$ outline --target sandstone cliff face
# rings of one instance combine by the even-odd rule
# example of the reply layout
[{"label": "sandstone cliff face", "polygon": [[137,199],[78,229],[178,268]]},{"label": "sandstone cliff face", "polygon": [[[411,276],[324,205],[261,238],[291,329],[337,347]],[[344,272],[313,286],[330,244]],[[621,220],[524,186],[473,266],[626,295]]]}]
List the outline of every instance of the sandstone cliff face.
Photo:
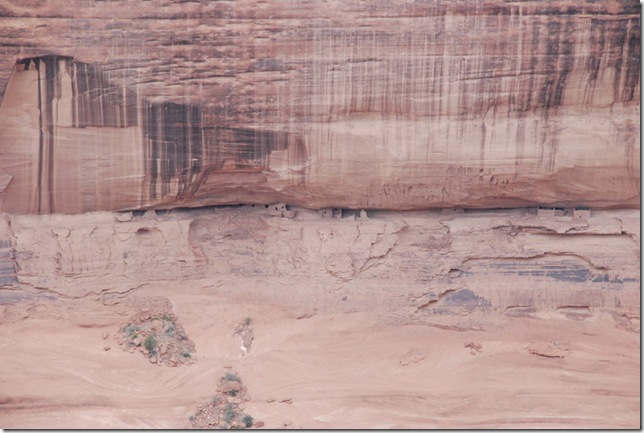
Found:
[{"label": "sandstone cliff face", "polygon": [[640,22],[638,5],[625,2],[476,2],[300,1],[170,2],[72,1],[61,4],[4,0],[0,2],[0,89],[4,89],[0,117],[0,206],[10,213],[75,213],[99,210],[203,206],[207,204],[284,202],[305,207],[412,209],[439,207],[508,207],[541,204],[605,207],[637,206],[640,198],[639,127]]},{"label": "sandstone cliff face", "polygon": [[[315,211],[299,209],[294,219],[275,217],[264,206],[242,207],[119,214],[95,213],[79,216],[5,216],[0,222],[0,248],[0,261],[0,280],[25,289],[73,299],[97,295],[106,303],[116,302],[142,286],[169,283],[176,289],[189,280],[196,284],[237,278],[262,289],[262,296],[271,297],[279,304],[291,304],[292,288],[306,288],[304,296],[316,297],[320,291],[329,294],[328,305],[338,309],[337,301],[344,296],[414,319],[434,320],[463,311],[491,314],[549,311],[588,315],[591,311],[634,314],[639,309],[639,210],[596,211],[589,220],[539,216],[534,210],[482,211],[450,216],[436,211],[398,212],[372,211],[369,217],[320,218]],[[228,284],[226,293],[253,298],[245,283]]]}]

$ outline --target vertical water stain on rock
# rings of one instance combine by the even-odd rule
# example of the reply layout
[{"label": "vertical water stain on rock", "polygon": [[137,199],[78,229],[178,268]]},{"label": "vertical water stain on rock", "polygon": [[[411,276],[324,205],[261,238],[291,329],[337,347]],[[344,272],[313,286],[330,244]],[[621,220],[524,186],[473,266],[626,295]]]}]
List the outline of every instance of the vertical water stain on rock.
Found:
[{"label": "vertical water stain on rock", "polygon": [[148,104],[144,112],[144,159],[147,163],[147,177],[149,181],[149,198],[153,200],[169,194],[172,180],[177,179],[178,194],[181,194],[190,184],[192,180],[202,169],[204,142],[202,132],[203,131],[201,110],[197,107],[172,103]]},{"label": "vertical water stain on rock", "polygon": [[[313,208],[423,209],[445,207],[509,207],[545,204],[601,207],[639,206],[639,139],[631,130],[639,118],[640,27],[639,7],[633,2],[510,2],[482,0],[473,7],[465,2],[404,1],[394,6],[391,2],[347,0],[328,7],[325,3],[276,0],[259,5],[253,0],[229,2],[166,2],[153,0],[125,9],[128,16],[108,14],[104,8],[86,8],[83,0],[70,0],[57,6],[54,20],[51,7],[37,2],[28,10],[8,5],[0,22],[0,168],[12,179],[0,198],[3,210],[20,213],[183,207],[238,203],[286,203]],[[29,39],[14,30],[19,27],[32,29]],[[16,65],[3,97],[8,70]]]},{"label": "vertical water stain on rock", "polygon": [[[128,186],[135,193],[125,200],[125,207],[151,206],[164,201],[190,197],[199,193],[199,188],[209,175],[222,171],[243,173],[270,171],[270,157],[272,152],[284,150],[287,154],[287,165],[295,167],[302,164],[307,157],[303,142],[297,135],[288,132],[259,130],[204,124],[205,113],[199,106],[169,102],[156,103],[144,100],[129,88],[109,82],[100,68],[63,56],[46,56],[19,60],[15,69],[20,72],[31,71],[34,75],[33,85],[37,94],[38,127],[39,140],[37,151],[31,156],[35,164],[35,190],[30,204],[18,212],[50,213],[61,212],[83,212],[104,208],[90,196],[97,193],[96,188],[84,192],[81,186],[61,188],[61,176],[69,176],[69,170],[91,174],[92,169],[116,163],[108,159],[115,149],[121,157],[132,157],[139,162],[137,171],[123,173],[122,177],[136,179]],[[77,159],[66,153],[72,139],[78,139],[78,135],[72,130],[87,129],[95,143],[79,142],[72,146],[79,154]],[[76,207],[57,209],[57,198],[74,195],[81,197]],[[123,141],[113,144],[115,130],[133,129],[132,142]],[[76,179],[81,183],[106,181],[100,178]],[[301,184],[304,175],[301,171],[292,181]]]},{"label": "vertical water stain on rock", "polygon": [[[152,201],[172,197],[179,199],[185,199],[199,193],[199,189],[209,175],[220,172],[228,172],[249,173],[270,170],[269,157],[273,151],[289,151],[288,165],[296,167],[306,159],[306,152],[302,140],[293,134],[286,132],[204,125],[204,114],[199,107],[173,103],[147,104],[144,114],[145,161],[147,161],[146,177],[149,182],[149,197]],[[301,184],[301,178],[294,181]]]},{"label": "vertical water stain on rock", "polygon": [[126,127],[138,125],[138,99],[135,92],[123,86],[119,86],[109,82],[99,68],[87,63],[77,62],[67,58],[67,64],[71,71],[71,78],[73,97],[72,107],[73,127],[80,127],[94,126],[99,127]]}]

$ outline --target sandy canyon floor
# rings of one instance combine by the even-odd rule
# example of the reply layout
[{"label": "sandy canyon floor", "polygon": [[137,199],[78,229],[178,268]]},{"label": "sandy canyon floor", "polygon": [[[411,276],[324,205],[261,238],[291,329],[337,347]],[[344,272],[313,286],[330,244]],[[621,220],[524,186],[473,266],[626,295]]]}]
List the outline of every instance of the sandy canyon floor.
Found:
[{"label": "sandy canyon floor", "polygon": [[[74,216],[4,216],[0,223],[0,349],[0,425],[4,428],[187,428],[198,407],[211,402],[221,376],[234,371],[246,386],[248,399],[239,406],[264,428],[640,428],[639,210],[597,211],[588,219],[540,216],[532,209],[443,214],[439,212],[369,212],[368,219],[346,211],[341,218],[321,218],[317,212],[300,209],[289,219],[262,207],[247,206],[147,213],[98,213]],[[118,342],[120,331],[138,312],[166,303],[195,347],[189,362],[175,366],[152,362],[142,350],[124,350]],[[248,318],[254,336],[245,340],[234,328]]]}]

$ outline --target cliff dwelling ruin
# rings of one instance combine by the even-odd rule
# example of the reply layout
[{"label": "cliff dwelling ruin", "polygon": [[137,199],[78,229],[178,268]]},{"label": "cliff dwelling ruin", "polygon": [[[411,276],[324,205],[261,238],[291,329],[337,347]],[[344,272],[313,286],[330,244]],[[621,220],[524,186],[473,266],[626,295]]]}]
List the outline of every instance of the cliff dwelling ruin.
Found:
[{"label": "cliff dwelling ruin", "polygon": [[0,0],[0,347],[0,428],[112,429],[335,429],[640,428],[641,181],[640,120],[641,27],[639,4],[627,1],[561,1],[209,0]]}]

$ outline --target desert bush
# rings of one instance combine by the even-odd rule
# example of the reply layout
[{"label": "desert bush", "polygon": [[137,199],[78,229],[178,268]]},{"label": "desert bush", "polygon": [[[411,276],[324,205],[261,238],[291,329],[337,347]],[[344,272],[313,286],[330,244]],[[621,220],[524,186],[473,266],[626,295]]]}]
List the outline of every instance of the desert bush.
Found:
[{"label": "desert bush", "polygon": [[226,423],[230,423],[234,420],[237,415],[237,414],[233,405],[229,403],[226,406],[224,413],[224,420]]},{"label": "desert bush", "polygon": [[170,324],[169,324],[165,330],[164,332],[165,334],[166,335],[170,337],[174,336],[175,332],[175,328],[174,325]]},{"label": "desert bush", "polygon": [[144,344],[149,353],[153,353],[155,350],[157,345],[157,341],[155,337],[151,335],[146,338],[146,339]]},{"label": "desert bush", "polygon": [[240,378],[236,375],[234,373],[227,372],[224,376],[224,380],[227,382],[234,381],[241,382]]},{"label": "desert bush", "polygon": [[254,421],[252,416],[251,416],[247,414],[242,418],[242,421],[245,425],[248,428],[252,427]]},{"label": "desert bush", "polygon": [[130,323],[129,323],[124,327],[123,331],[129,336],[132,336],[140,331],[140,327],[134,324]]}]

